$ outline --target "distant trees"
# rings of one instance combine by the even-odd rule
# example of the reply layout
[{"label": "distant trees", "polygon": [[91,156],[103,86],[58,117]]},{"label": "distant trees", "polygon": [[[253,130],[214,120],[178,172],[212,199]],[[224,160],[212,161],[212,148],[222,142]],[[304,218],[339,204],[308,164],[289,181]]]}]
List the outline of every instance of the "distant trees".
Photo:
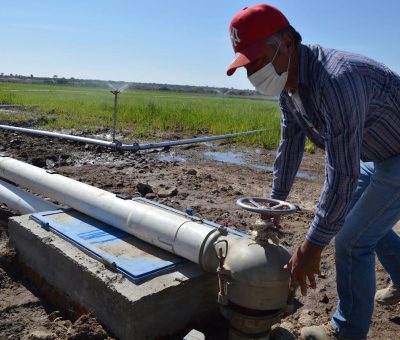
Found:
[{"label": "distant trees", "polygon": [[62,77],[62,78],[56,80],[56,84],[63,85],[68,84],[68,80],[66,78]]},{"label": "distant trees", "polygon": [[[151,83],[119,82],[123,85],[129,86],[129,89],[134,90],[165,91],[200,94],[218,95],[224,97],[232,96],[251,97],[260,97],[255,91],[251,90],[217,87],[168,84]],[[32,74],[25,76],[11,73],[8,75],[1,71],[0,76],[0,82],[17,82],[35,84],[62,85],[85,86],[109,89],[109,81],[96,80],[90,79],[79,79],[72,77],[68,78],[60,77],[56,74],[51,77],[36,77]]]}]

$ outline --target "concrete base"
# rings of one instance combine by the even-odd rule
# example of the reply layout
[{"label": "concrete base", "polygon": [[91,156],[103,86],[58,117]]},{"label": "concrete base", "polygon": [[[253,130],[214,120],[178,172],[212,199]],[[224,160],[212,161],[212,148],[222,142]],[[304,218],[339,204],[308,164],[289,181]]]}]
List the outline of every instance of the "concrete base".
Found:
[{"label": "concrete base", "polygon": [[121,339],[152,339],[163,336],[167,336],[185,330],[194,321],[218,312],[216,300],[218,289],[217,276],[206,274],[195,263],[189,263],[170,273],[162,275],[147,281],[139,285],[133,283],[120,274],[112,272],[104,267],[102,263],[90,257],[68,242],[51,232],[47,231],[34,221],[30,220],[28,215],[10,218],[9,229],[11,245],[18,250],[20,260],[27,266],[43,278],[48,283],[63,293],[78,305],[91,312],[116,336]]}]

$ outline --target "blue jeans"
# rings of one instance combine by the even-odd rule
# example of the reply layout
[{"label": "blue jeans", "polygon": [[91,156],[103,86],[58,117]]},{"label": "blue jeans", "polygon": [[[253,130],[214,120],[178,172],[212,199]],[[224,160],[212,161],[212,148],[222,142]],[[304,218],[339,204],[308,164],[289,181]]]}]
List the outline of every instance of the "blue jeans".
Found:
[{"label": "blue jeans", "polygon": [[400,155],[378,163],[360,162],[361,173],[356,191],[344,224],[335,239],[337,286],[339,302],[331,323],[340,336],[347,339],[365,339],[368,332],[374,307],[374,298],[376,289],[375,268],[375,252],[394,284],[400,284],[400,237],[393,231],[393,227],[400,218]]}]

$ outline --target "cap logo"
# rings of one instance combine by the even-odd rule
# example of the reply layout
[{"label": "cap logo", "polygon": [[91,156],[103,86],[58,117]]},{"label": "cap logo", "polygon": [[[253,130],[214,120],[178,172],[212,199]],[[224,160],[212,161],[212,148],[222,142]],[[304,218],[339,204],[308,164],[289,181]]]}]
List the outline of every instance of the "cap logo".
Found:
[{"label": "cap logo", "polygon": [[230,35],[233,46],[235,47],[240,43],[240,39],[238,35],[238,31],[237,28],[233,27],[232,26],[231,34],[232,35]]}]

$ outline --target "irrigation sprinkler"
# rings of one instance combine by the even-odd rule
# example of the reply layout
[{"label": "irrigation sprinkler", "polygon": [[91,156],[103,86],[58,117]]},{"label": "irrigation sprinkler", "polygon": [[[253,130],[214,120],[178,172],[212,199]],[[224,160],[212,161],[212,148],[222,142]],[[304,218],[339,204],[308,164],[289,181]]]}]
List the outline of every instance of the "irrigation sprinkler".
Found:
[{"label": "irrigation sprinkler", "polygon": [[221,95],[223,103],[225,103],[225,96],[230,94],[231,93],[233,89],[232,88],[227,90],[225,89],[223,90],[217,89],[213,90],[219,95]]},{"label": "irrigation sprinkler", "polygon": [[114,108],[113,125],[112,142],[114,143],[118,143],[118,140],[117,142],[115,136],[116,134],[117,117],[117,113],[118,95],[121,93],[126,89],[128,88],[130,84],[125,84],[119,87],[120,88],[115,88],[109,81],[108,86],[112,88],[112,90],[110,91],[114,96]]},{"label": "irrigation sprinkler", "polygon": [[118,90],[110,91],[114,96],[114,108],[113,125],[112,142],[115,143],[116,141],[115,136],[116,132],[117,114],[117,106],[118,96],[121,92]]}]

